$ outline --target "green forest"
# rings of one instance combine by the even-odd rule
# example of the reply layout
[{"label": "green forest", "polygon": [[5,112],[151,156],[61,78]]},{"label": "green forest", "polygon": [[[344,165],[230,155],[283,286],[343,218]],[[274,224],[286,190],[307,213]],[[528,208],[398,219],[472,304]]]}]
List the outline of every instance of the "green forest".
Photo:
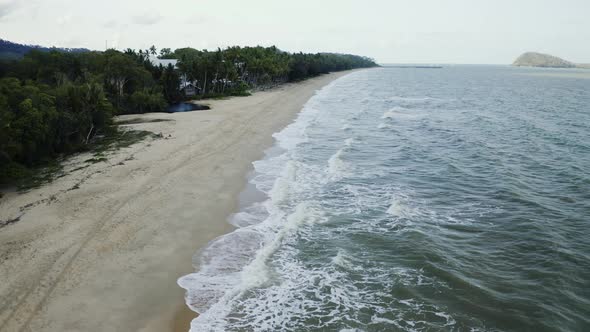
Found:
[{"label": "green forest", "polygon": [[[89,149],[91,142],[97,137],[103,137],[116,130],[112,122],[113,115],[165,111],[168,106],[184,100],[235,95],[246,95],[252,90],[269,87],[286,82],[301,80],[329,72],[377,66],[372,59],[353,55],[325,53],[309,54],[284,52],[275,47],[232,47],[212,51],[184,48],[173,51],[165,48],[158,51],[153,45],[150,49],[136,51],[129,48],[123,52],[112,49],[102,52],[66,52],[58,50],[32,50],[21,59],[0,61],[0,185],[13,183],[28,174],[30,169],[42,165],[58,157]],[[160,59],[177,59],[177,65],[155,65],[153,60],[156,56]],[[187,96],[182,87],[191,85],[193,95]]]}]

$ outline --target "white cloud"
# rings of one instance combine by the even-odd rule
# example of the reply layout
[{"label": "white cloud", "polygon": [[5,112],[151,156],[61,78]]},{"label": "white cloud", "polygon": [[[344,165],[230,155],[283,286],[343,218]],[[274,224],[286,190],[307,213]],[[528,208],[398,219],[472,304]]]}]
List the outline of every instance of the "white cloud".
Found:
[{"label": "white cloud", "polygon": [[197,25],[206,23],[212,20],[211,19],[210,17],[196,14],[190,16],[185,19],[185,23],[189,24],[193,24]]},{"label": "white cloud", "polygon": [[119,26],[119,22],[115,19],[110,19],[102,24],[102,27],[107,28],[117,28]]},{"label": "white cloud", "polygon": [[70,13],[58,17],[56,20],[56,23],[61,26],[70,24],[72,20],[72,14],[68,14]]},{"label": "white cloud", "polygon": [[10,14],[15,9],[17,5],[17,1],[15,0],[0,0],[0,19]]},{"label": "white cloud", "polygon": [[118,32],[116,32],[112,34],[111,38],[106,41],[106,43],[105,47],[109,48],[113,48],[115,49],[119,48],[120,41],[121,37],[121,34]]},{"label": "white cloud", "polygon": [[134,16],[132,20],[134,24],[145,25],[153,25],[160,22],[163,18],[160,14],[156,13],[145,13],[143,14]]},{"label": "white cloud", "polygon": [[364,3],[353,0],[307,0],[287,1],[265,0],[172,0],[164,3],[154,0],[0,0],[0,37],[17,42],[50,45],[57,42],[72,43],[78,37],[81,47],[92,49],[104,49],[105,41],[118,48],[145,48],[151,45],[174,48],[191,46],[196,48],[241,45],[274,44],[283,50],[313,52],[324,51],[354,53],[373,57],[382,62],[469,63],[510,63],[524,50],[537,50],[563,57],[575,62],[590,62],[590,47],[582,41],[590,39],[589,0],[444,0],[371,0]]}]

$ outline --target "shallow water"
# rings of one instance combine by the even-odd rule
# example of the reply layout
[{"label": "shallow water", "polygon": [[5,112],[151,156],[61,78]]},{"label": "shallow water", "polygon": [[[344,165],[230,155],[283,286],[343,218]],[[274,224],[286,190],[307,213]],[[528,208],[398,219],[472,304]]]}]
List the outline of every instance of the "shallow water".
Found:
[{"label": "shallow water", "polygon": [[179,103],[171,105],[167,108],[166,112],[171,113],[177,113],[195,111],[209,110],[211,108],[208,106],[199,104],[182,102],[184,103]]},{"label": "shallow water", "polygon": [[181,278],[178,283],[187,290],[187,304],[202,314],[191,323],[194,331],[590,331],[590,121],[590,80],[558,75],[544,76],[545,70],[491,66],[454,66],[436,70],[385,68],[357,72],[337,80],[313,97],[294,123],[276,135],[277,144],[264,159],[254,164],[256,171],[250,181],[262,195],[247,202],[231,221],[239,229],[214,241],[198,257],[199,272]]}]

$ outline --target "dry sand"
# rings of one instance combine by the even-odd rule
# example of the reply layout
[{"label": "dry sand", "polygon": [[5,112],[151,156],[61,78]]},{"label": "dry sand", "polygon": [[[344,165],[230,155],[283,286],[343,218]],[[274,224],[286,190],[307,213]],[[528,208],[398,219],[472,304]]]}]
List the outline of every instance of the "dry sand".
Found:
[{"label": "dry sand", "polygon": [[[67,161],[68,175],[42,187],[25,193],[5,195],[0,201],[0,222],[21,216],[19,221],[0,228],[0,331],[186,331],[193,315],[185,309],[182,290],[176,283],[177,278],[194,270],[191,264],[193,254],[215,237],[232,230],[226,219],[236,209],[238,193],[244,188],[252,162],[261,158],[265,149],[273,143],[271,135],[289,123],[315,91],[346,72],[327,75],[250,96],[209,102],[213,110],[171,114],[157,113],[121,118],[148,121],[157,119],[170,121],[138,123],[128,127],[161,133],[166,138],[150,139],[110,154],[107,161],[93,164],[84,163],[90,155],[80,155]],[[82,165],[91,165],[87,168],[76,170]]]}]

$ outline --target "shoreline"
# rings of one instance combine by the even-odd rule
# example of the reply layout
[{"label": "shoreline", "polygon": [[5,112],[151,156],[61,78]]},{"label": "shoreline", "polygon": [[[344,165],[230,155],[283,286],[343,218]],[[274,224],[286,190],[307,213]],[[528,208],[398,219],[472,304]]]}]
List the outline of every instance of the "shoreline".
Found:
[{"label": "shoreline", "polygon": [[238,209],[238,196],[245,187],[253,162],[262,158],[265,150],[273,145],[272,134],[291,123],[307,101],[320,89],[334,80],[351,72],[345,71],[321,76],[297,83],[289,83],[268,91],[255,92],[253,96],[207,101],[212,110],[170,114],[154,113],[121,116],[118,120],[136,122],[125,126],[135,129],[152,131],[164,138],[150,139],[109,154],[107,161],[86,165],[87,154],[74,157],[66,162],[67,175],[41,187],[24,193],[11,193],[0,199],[0,221],[21,216],[19,221],[0,229],[0,279],[5,280],[0,287],[0,331],[73,331],[77,330],[148,331],[188,331],[190,320],[196,316],[184,303],[184,290],[175,283],[178,278],[195,270],[191,265],[193,255],[215,238],[233,230],[226,218]]}]

